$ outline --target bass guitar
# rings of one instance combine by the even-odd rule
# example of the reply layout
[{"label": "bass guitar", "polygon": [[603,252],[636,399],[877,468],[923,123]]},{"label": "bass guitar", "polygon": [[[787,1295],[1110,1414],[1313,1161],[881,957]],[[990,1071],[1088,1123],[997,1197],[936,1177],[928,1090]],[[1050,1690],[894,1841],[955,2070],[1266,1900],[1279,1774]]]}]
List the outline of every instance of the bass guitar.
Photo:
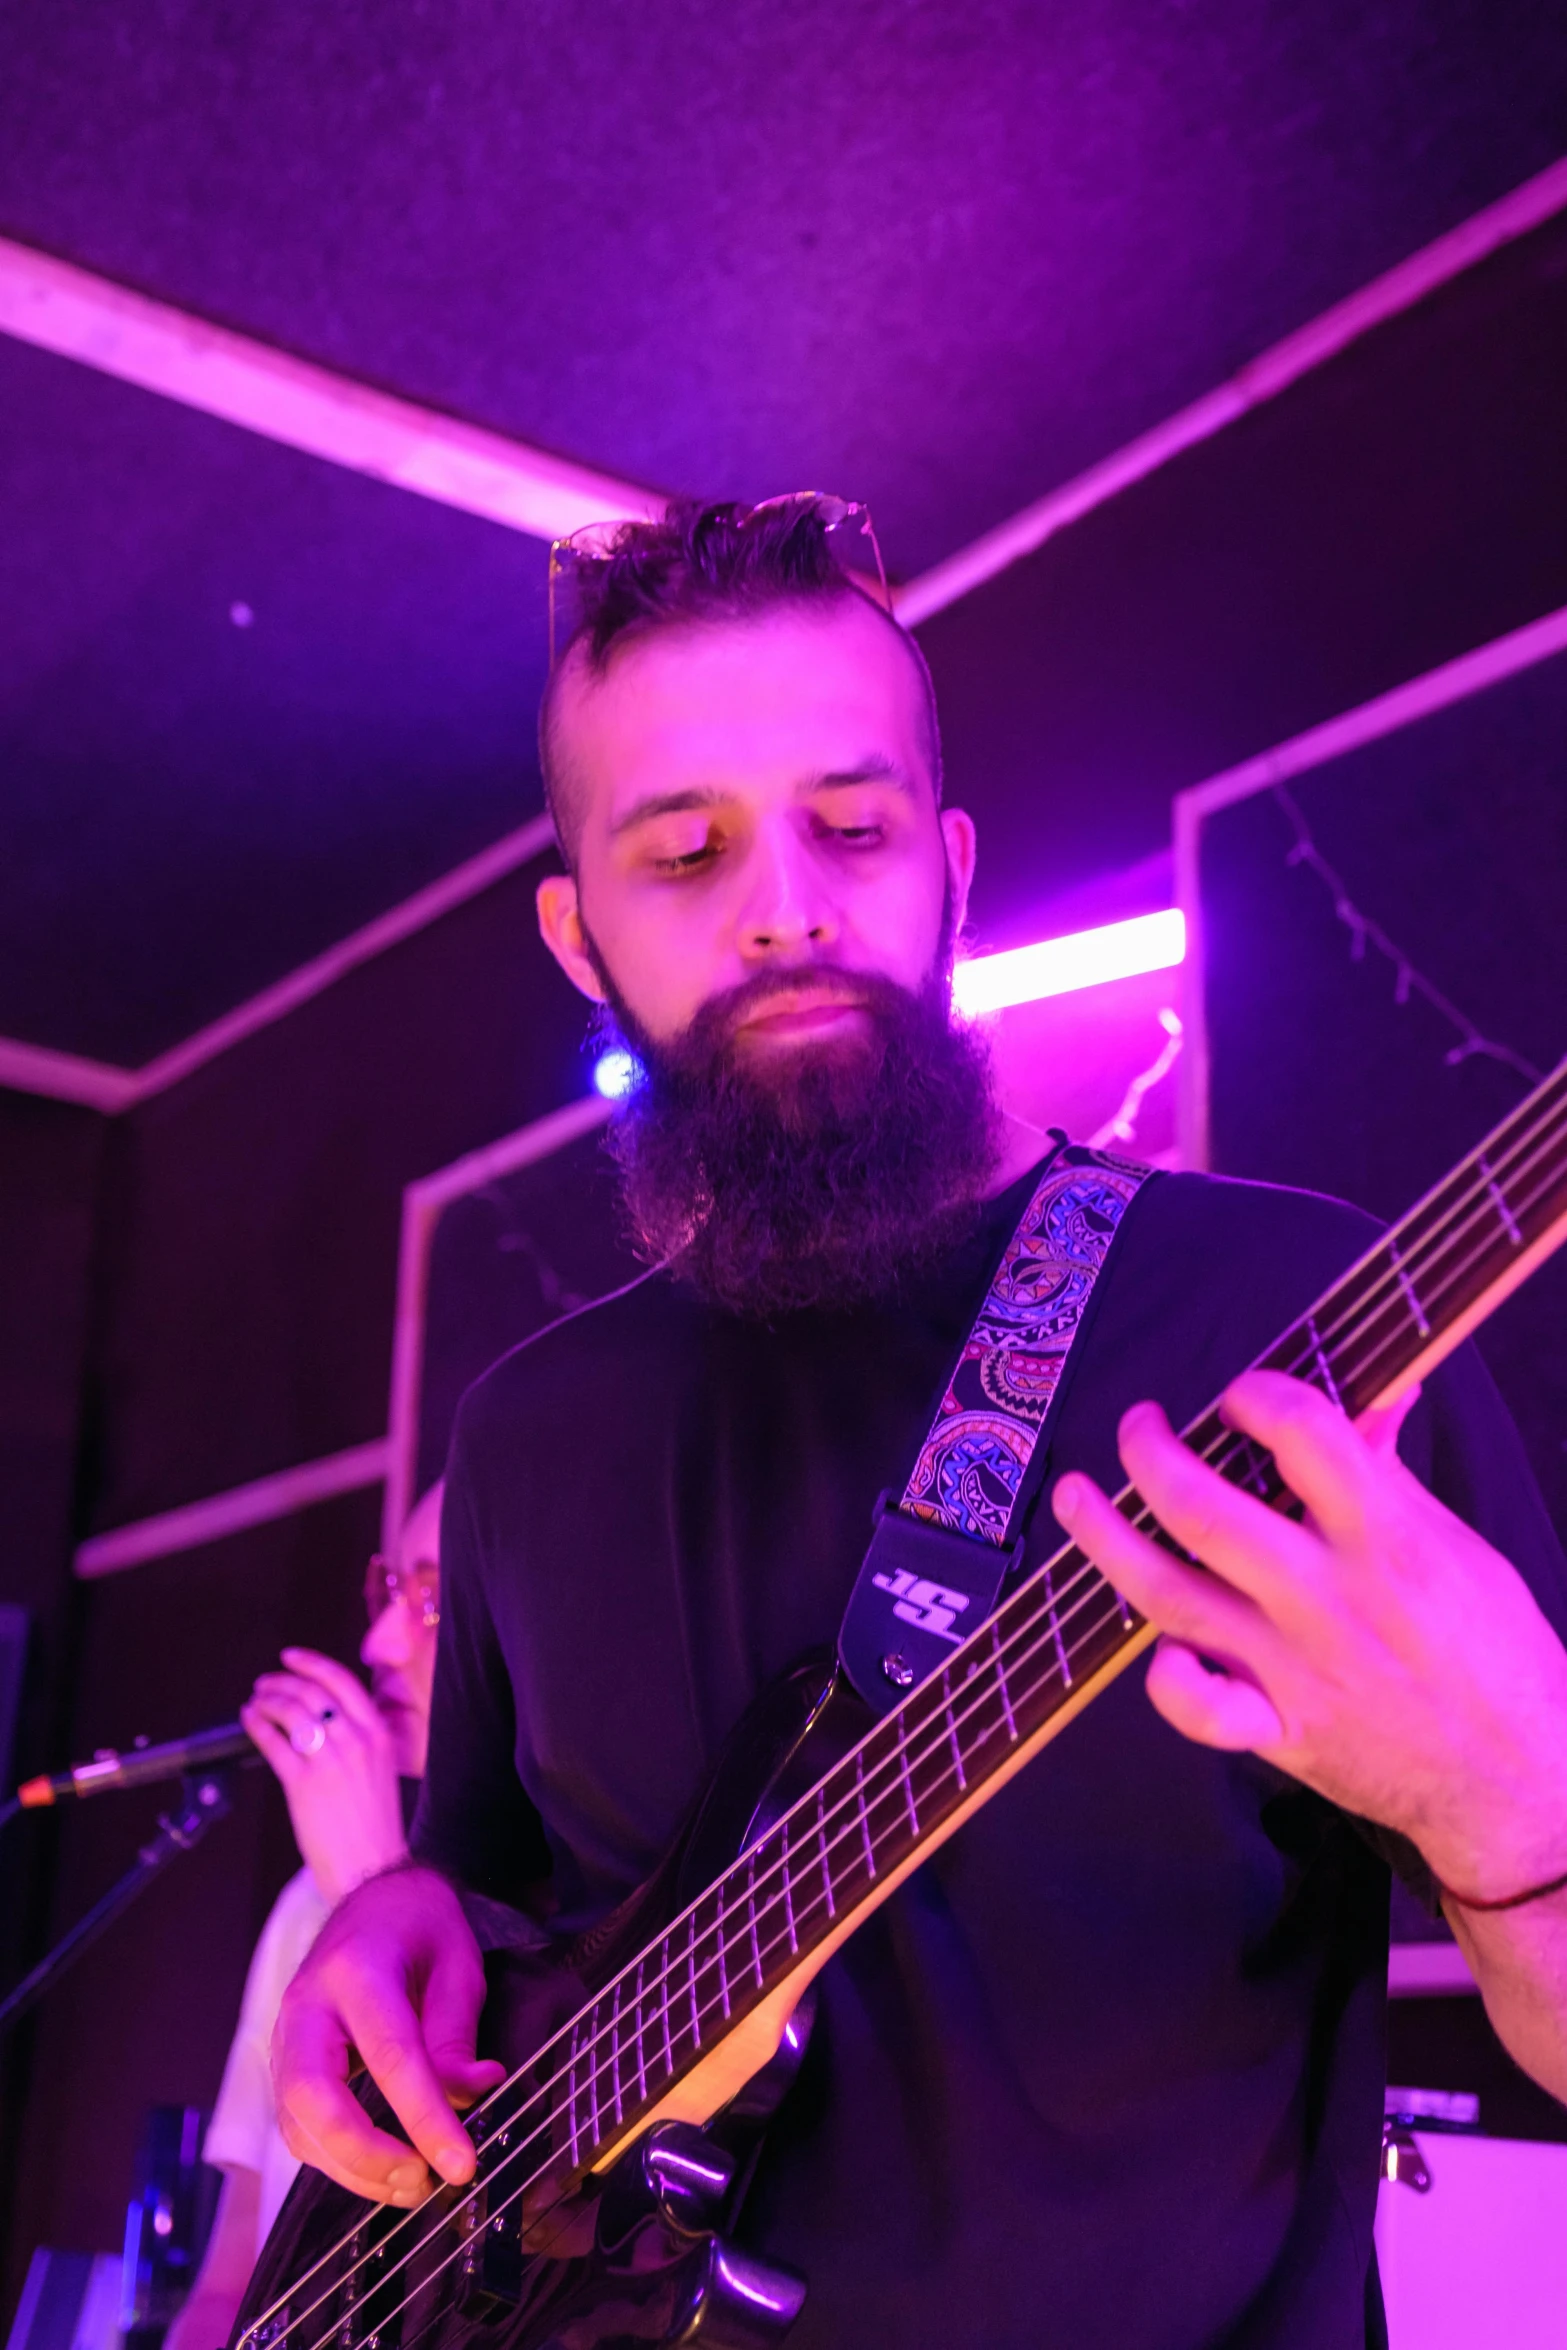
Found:
[{"label": "bass guitar", "polygon": [[[508,2078],[469,2116],[479,2164],[467,2188],[440,2187],[412,2212],[362,2202],[311,2171],[301,2174],[268,2242],[235,2329],[235,2350],[607,2350],[611,2345],[708,2343],[716,2350],[771,2350],[803,2305],[804,2283],[744,2252],[730,2236],[762,2129],[800,2061],[815,1975],[869,1914],[1147,1648],[1155,1633],[1070,1543],[1021,1583],[942,1666],[876,1719],[826,1656],[806,1660],[761,1695],[734,1735],[687,1830],[649,1884],[591,1934],[562,1951],[532,1922],[487,1902],[470,1905],[489,1979],[480,2048],[508,2064]],[[1567,1236],[1567,1061],[1260,1357],[1261,1366],[1307,1380],[1351,1416],[1397,1399],[1442,1359]],[[1209,1409],[1182,1434],[1219,1473],[1277,1509],[1296,1507],[1270,1455]],[[1130,1487],[1116,1506],[1157,1539],[1166,1539]],[[391,2128],[385,2101],[366,2087],[366,2107]]]}]

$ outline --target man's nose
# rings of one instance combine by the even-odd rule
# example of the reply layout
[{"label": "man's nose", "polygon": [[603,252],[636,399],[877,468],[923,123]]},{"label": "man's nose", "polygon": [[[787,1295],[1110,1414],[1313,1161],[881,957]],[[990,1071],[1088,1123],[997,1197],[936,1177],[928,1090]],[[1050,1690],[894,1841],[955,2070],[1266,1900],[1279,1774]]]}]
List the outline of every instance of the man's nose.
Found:
[{"label": "man's nose", "polygon": [[747,866],[746,889],[738,940],[741,953],[749,959],[767,961],[805,948],[831,945],[837,936],[837,920],[816,861],[794,824],[786,818],[759,828]]}]

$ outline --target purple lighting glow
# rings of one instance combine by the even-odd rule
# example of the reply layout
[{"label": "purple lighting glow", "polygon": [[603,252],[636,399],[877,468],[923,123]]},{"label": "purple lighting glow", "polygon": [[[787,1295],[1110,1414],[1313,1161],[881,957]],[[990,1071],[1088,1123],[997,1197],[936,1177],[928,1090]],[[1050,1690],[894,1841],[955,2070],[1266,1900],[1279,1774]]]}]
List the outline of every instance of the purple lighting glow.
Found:
[{"label": "purple lighting glow", "polygon": [[953,974],[953,998],[959,1011],[971,1018],[1014,1006],[1181,964],[1185,953],[1184,917],[1179,910],[1171,909],[958,963]]}]

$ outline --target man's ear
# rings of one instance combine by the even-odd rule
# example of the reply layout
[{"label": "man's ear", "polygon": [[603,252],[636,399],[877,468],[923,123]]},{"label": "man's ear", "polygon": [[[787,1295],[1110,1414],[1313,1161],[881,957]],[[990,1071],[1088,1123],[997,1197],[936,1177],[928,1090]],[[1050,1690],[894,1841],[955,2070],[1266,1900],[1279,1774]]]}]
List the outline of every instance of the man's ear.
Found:
[{"label": "man's ear", "polygon": [[605,992],[588,950],[580,915],[577,883],[571,875],[550,875],[541,881],[535,894],[540,936],[569,979],[584,996],[597,1003],[605,1002]]},{"label": "man's ear", "polygon": [[974,822],[967,812],[955,807],[941,810],[940,821],[950,877],[953,915],[952,932],[954,941],[961,936],[966,921],[968,901],[974,876],[977,854],[977,840]]}]

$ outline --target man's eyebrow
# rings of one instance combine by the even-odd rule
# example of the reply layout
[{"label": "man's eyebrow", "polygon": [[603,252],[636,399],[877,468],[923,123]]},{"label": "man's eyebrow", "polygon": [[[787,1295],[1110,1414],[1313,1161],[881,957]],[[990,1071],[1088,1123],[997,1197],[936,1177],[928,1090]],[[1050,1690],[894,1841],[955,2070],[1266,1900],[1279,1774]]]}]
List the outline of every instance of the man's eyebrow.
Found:
[{"label": "man's eyebrow", "polygon": [[638,801],[610,826],[610,837],[614,839],[639,824],[664,815],[712,808],[723,804],[726,795],[712,788],[689,788],[681,791],[649,796]]},{"label": "man's eyebrow", "polygon": [[[851,767],[812,774],[801,782],[796,797],[804,799],[817,792],[880,781],[911,797],[915,795],[915,786],[896,761],[882,754],[871,754]],[[610,838],[617,838],[639,825],[665,815],[711,809],[725,804],[731,795],[713,787],[691,787],[683,790],[648,796],[638,801],[610,825]]]},{"label": "man's eyebrow", "polygon": [[900,765],[888,755],[872,754],[850,768],[817,773],[801,784],[799,796],[804,797],[814,792],[873,782],[884,783],[912,798],[916,786]]}]

